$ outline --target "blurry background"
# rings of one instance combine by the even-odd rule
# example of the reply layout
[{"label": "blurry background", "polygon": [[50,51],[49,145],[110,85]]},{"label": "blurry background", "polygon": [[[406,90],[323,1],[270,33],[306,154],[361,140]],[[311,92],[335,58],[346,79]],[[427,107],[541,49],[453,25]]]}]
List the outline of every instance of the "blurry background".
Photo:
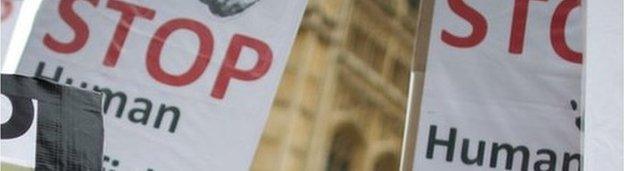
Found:
[{"label": "blurry background", "polygon": [[[309,0],[308,5],[275,100],[252,166],[252,170],[265,171],[304,170],[322,170],[333,171],[362,170],[383,171],[398,170],[408,90],[409,75],[417,17],[418,0]],[[416,62],[417,78],[421,82],[424,64]]]}]

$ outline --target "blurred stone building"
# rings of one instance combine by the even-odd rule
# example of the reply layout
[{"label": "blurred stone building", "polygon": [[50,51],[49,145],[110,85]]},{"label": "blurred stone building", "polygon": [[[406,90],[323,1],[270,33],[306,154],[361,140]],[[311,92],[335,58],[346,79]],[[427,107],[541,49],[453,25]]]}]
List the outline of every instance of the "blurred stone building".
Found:
[{"label": "blurred stone building", "polygon": [[418,0],[309,0],[307,8],[273,106],[251,169],[261,171],[309,170],[314,171],[373,170],[398,170],[407,96],[412,48],[417,15]]}]

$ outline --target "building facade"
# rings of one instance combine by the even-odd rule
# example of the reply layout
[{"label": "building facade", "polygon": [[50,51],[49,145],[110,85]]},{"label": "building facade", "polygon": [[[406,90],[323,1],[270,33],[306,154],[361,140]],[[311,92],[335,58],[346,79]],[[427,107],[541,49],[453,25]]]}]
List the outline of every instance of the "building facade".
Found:
[{"label": "building facade", "polygon": [[[418,1],[414,0],[309,0],[307,9],[290,56],[252,166],[251,170],[264,171],[308,170],[315,171],[372,170],[398,170],[408,91],[411,58],[413,53]],[[424,65],[416,65],[416,74],[418,79],[422,79]]]}]

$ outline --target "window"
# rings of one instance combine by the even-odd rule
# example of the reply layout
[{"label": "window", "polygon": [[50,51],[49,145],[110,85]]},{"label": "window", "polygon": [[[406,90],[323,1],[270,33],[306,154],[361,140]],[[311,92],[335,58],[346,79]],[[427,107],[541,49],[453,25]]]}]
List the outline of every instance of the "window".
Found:
[{"label": "window", "polygon": [[363,138],[353,125],[349,124],[340,126],[334,135],[331,146],[331,150],[327,159],[326,171],[349,171],[356,170],[355,166],[356,166],[358,154],[357,153],[362,151],[363,142]]}]

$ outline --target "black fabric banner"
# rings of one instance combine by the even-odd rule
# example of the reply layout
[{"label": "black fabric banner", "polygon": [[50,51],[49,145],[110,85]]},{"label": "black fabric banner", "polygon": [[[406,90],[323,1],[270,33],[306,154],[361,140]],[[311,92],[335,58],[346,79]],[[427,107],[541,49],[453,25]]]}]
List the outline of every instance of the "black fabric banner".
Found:
[{"label": "black fabric banner", "polygon": [[[1,77],[1,91],[11,102],[13,108],[11,118],[6,122],[2,124],[2,140],[18,136],[29,128],[34,116],[37,116],[36,130],[36,160],[35,170],[101,170],[104,134],[101,110],[101,95],[97,93],[59,85],[40,79],[14,75],[3,75]],[[34,109],[31,99],[35,99],[37,103]],[[38,115],[33,114],[35,109]]]}]

